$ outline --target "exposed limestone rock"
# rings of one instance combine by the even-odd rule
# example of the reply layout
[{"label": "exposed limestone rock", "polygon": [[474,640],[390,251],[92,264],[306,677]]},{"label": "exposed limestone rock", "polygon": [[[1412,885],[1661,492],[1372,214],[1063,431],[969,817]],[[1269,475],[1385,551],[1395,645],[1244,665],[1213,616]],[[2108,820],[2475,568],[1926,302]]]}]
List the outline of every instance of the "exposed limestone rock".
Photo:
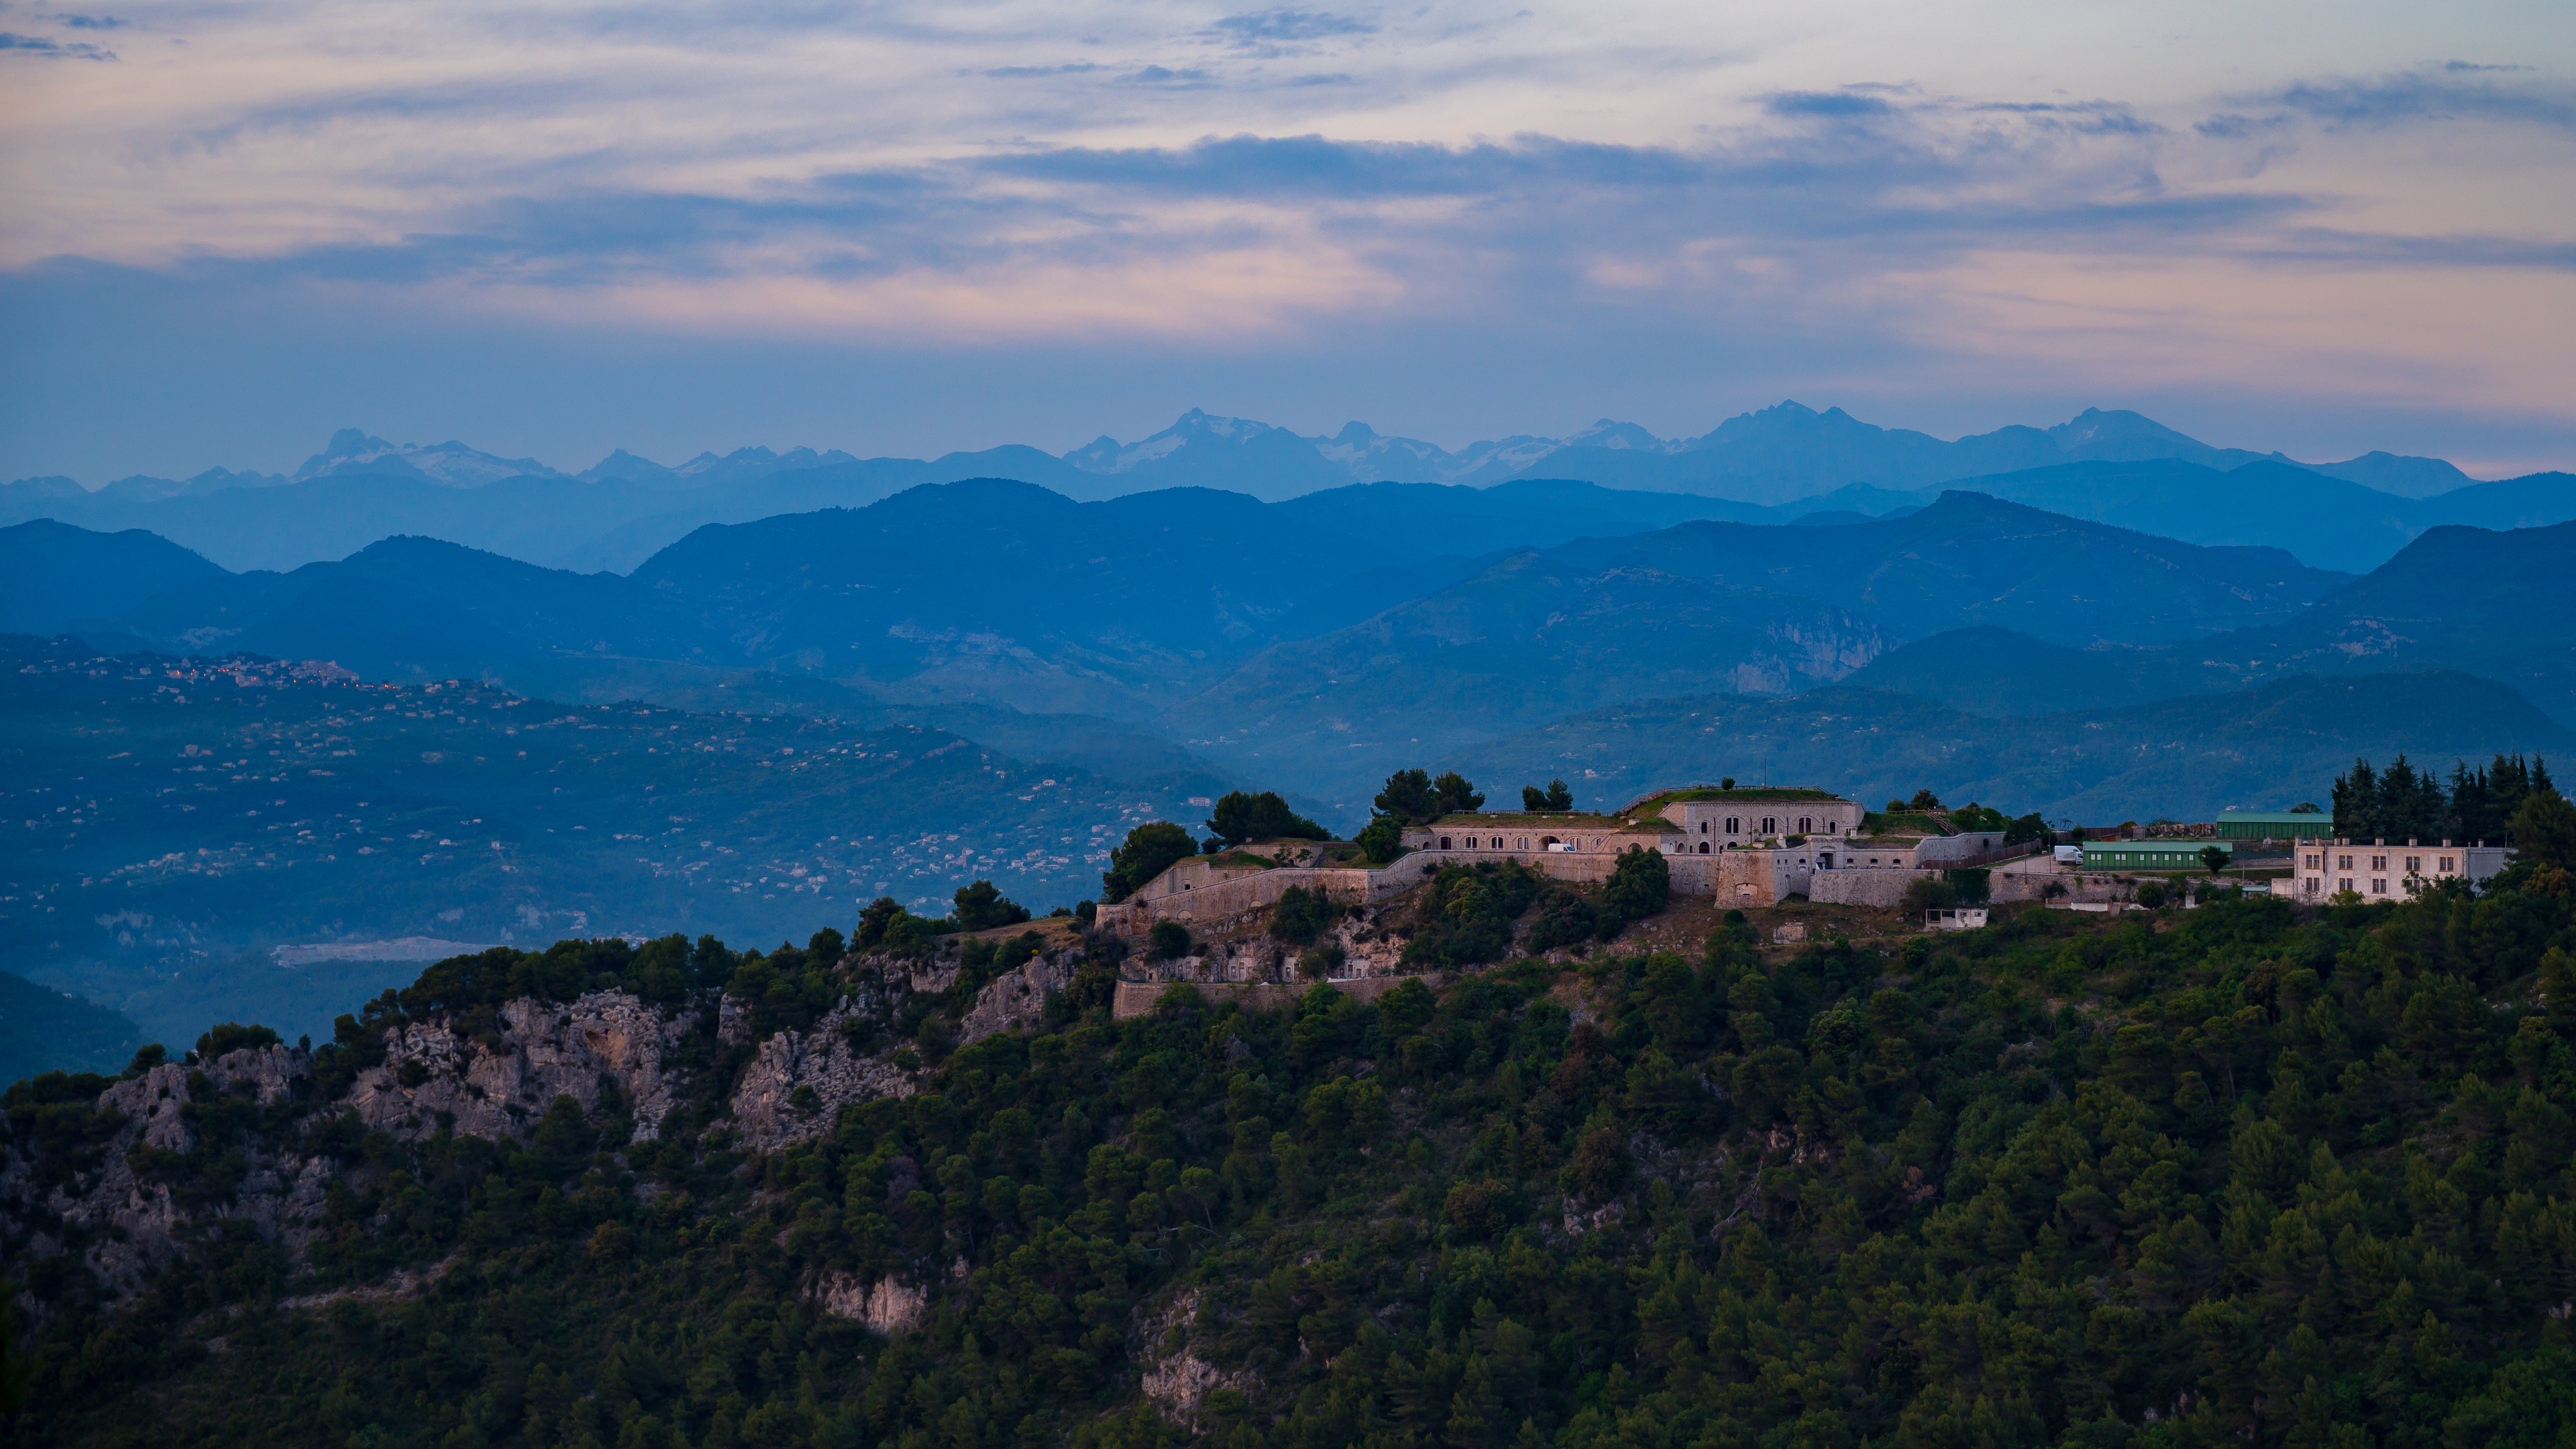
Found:
[{"label": "exposed limestone rock", "polygon": [[1032,1030],[1042,1025],[1046,993],[1069,986],[1083,958],[1080,950],[1068,950],[1053,957],[1039,956],[996,978],[983,989],[959,1025],[958,1038],[960,1046],[1000,1032]]},{"label": "exposed limestone rock", "polygon": [[269,1106],[293,1096],[295,1080],[311,1075],[310,1056],[278,1044],[263,1048],[241,1049],[226,1054],[203,1067],[208,1077],[219,1090],[233,1093],[244,1084],[250,1084],[260,1105]]},{"label": "exposed limestone rock", "polygon": [[917,1327],[927,1310],[929,1299],[926,1290],[889,1277],[869,1282],[841,1270],[822,1275],[811,1292],[828,1314],[863,1324],[880,1338]]},{"label": "exposed limestone rock", "polygon": [[1224,1372],[1190,1352],[1187,1344],[1188,1324],[1198,1311],[1199,1295],[1195,1290],[1179,1294],[1158,1314],[1142,1323],[1143,1359],[1147,1365],[1141,1384],[1142,1392],[1169,1421],[1195,1432],[1209,1427],[1203,1407],[1207,1395],[1220,1389],[1250,1390],[1256,1379],[1250,1371]]},{"label": "exposed limestone rock", "polygon": [[599,1112],[602,1079],[613,1082],[636,1120],[633,1142],[654,1140],[675,1099],[662,1067],[665,1055],[691,1027],[691,1017],[668,1018],[629,993],[591,993],[563,1006],[520,999],[502,1008],[497,1042],[466,1040],[446,1022],[419,1022],[387,1031],[387,1062],[361,1075],[349,1101],[367,1125],[413,1141],[435,1133],[441,1112],[451,1115],[457,1133],[525,1139],[557,1095],[570,1095],[590,1114]]},{"label": "exposed limestone rock", "polygon": [[137,1141],[166,1151],[185,1153],[195,1148],[195,1136],[180,1111],[188,1101],[187,1067],[167,1062],[134,1079],[114,1084],[100,1095],[98,1110],[118,1112],[135,1125]]},{"label": "exposed limestone rock", "polygon": [[[146,1275],[184,1252],[196,1219],[155,1175],[148,1153],[138,1165],[138,1148],[185,1155],[199,1144],[183,1113],[191,1098],[191,1075],[202,1076],[201,1093],[237,1093],[270,1105],[293,1096],[296,1082],[312,1073],[309,1055],[281,1046],[235,1051],[197,1069],[167,1063],[101,1091],[96,1109],[123,1117],[123,1124],[105,1145],[95,1173],[53,1190],[42,1206],[87,1242],[83,1260],[109,1292],[120,1299],[141,1291]],[[210,1216],[246,1218],[265,1235],[301,1248],[322,1205],[328,1165],[254,1153],[231,1201],[217,1206]],[[24,1204],[30,1165],[12,1151],[0,1171],[0,1202]]]},{"label": "exposed limestone rock", "polygon": [[[732,1124],[744,1146],[764,1152],[820,1135],[832,1125],[842,1104],[875,1098],[909,1096],[917,1089],[912,1076],[891,1063],[891,1051],[873,1057],[853,1053],[845,1029],[851,1015],[844,1007],[826,1015],[813,1030],[803,1033],[779,1032],[761,1044],[758,1055],[743,1074],[730,1101]],[[812,1096],[801,1104],[796,1095],[800,1088],[812,1088]]]},{"label": "exposed limestone rock", "polygon": [[[417,1142],[449,1125],[459,1135],[528,1140],[555,1099],[569,1096],[594,1123],[629,1113],[634,1143],[659,1138],[687,1086],[679,1049],[708,1024],[705,1006],[666,1013],[625,992],[594,992],[564,1004],[521,998],[480,1016],[479,1035],[441,1014],[386,1029],[382,1064],[362,1070],[337,1099],[313,1100],[313,1056],[282,1045],[238,1050],[194,1067],[171,1062],[103,1087],[95,1106],[117,1123],[71,1174],[39,1185],[37,1165],[0,1116],[0,1258],[77,1252],[108,1294],[132,1298],[157,1269],[187,1257],[219,1219],[240,1220],[300,1258],[321,1224],[334,1182],[377,1170],[303,1147],[347,1113],[399,1140]],[[943,992],[957,981],[956,962],[879,957],[855,963],[850,996],[811,1029],[762,1042],[734,1087],[730,1126],[751,1150],[769,1151],[823,1132],[847,1102],[915,1093],[919,1084],[884,1055],[854,1054],[849,1025],[895,1020],[905,992]],[[1067,986],[1081,958],[1078,950],[1034,958],[988,985],[957,1026],[965,1041],[1039,1025],[1047,992]],[[168,1159],[212,1151],[188,1109],[222,1096],[272,1109],[271,1129],[254,1134],[228,1196],[181,1199],[170,1183],[206,1184],[201,1163],[175,1170]],[[837,1282],[817,1290],[829,1309],[886,1334],[918,1323],[930,1302],[925,1289],[889,1280],[867,1284]],[[749,1047],[751,1014],[743,1003],[722,998],[711,1004],[718,1036]],[[399,1275],[371,1293],[410,1293],[424,1280]]]}]

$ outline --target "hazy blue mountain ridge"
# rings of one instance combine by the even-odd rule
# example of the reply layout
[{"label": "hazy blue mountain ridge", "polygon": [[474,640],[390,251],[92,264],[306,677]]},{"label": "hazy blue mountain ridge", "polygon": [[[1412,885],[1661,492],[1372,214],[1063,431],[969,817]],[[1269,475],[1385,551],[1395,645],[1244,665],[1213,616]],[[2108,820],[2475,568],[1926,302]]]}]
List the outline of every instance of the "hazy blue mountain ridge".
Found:
[{"label": "hazy blue mountain ridge", "polygon": [[2201,544],[2279,547],[2314,567],[2364,572],[2383,563],[2425,530],[2451,523],[2499,530],[2532,527],[2576,518],[2576,475],[2556,472],[2465,486],[2434,497],[2404,498],[2294,464],[2266,458],[2225,471],[2181,459],[2082,462],[1969,478],[1913,494],[1881,493],[1853,506],[1884,516],[1905,498],[1925,504],[1945,489],[1971,490],[2064,514]]},{"label": "hazy blue mountain ridge", "polygon": [[1766,528],[1721,522],[1692,522],[1636,537],[1586,540],[1549,550],[1554,557],[1586,567],[1646,567],[1678,575],[1837,600],[1874,618],[1897,639],[1978,623],[1998,624],[2063,642],[2159,642],[2289,616],[2349,581],[2350,575],[2308,568],[2280,549],[2206,547],[2070,517],[1972,492],[1951,490],[1914,515],[1830,528]]},{"label": "hazy blue mountain ridge", "polygon": [[1746,783],[1824,783],[1871,803],[1927,787],[1954,804],[1977,800],[2094,826],[2160,815],[2203,821],[2228,808],[2284,810],[2303,800],[2322,801],[2327,784],[2357,756],[2385,761],[2400,753],[2446,772],[2454,760],[2482,761],[2498,750],[2560,754],[2576,744],[2576,736],[2503,684],[2445,670],[2326,680],[2306,675],[2227,692],[2002,720],[1911,694],[1839,684],[1780,700],[1721,695],[1631,701],[1465,749],[1448,758],[1489,789],[1565,777],[1583,808],[1611,808],[1645,791],[1679,782],[1733,776]]},{"label": "hazy blue mountain ridge", "polygon": [[2234,690],[2289,674],[2335,675],[2457,669],[2510,687],[2562,724],[2576,728],[2576,523],[2505,531],[2450,525],[2429,530],[2372,573],[2348,583],[2293,617],[2157,648],[2080,648],[2002,629],[1969,630],[1929,637],[1893,650],[1853,676],[1851,684],[1911,692],[1961,707],[2008,715],[2123,706],[2174,696]]},{"label": "hazy blue mountain ridge", "polygon": [[[1349,484],[1394,481],[1487,487],[1512,480],[1571,479],[1631,492],[1678,494],[1783,511],[1777,522],[1828,507],[1879,515],[1922,502],[1904,495],[1946,482],[2080,463],[2171,459],[2220,470],[2262,460],[2367,485],[2403,501],[2470,482],[2447,462],[2375,453],[2337,463],[2299,464],[2280,455],[2211,447],[2132,412],[2092,410],[2053,428],[2010,427],[1949,441],[1787,403],[1730,418],[1702,436],[1670,439],[1610,418],[1561,438],[1516,435],[1451,450],[1351,423],[1334,435],[1304,436],[1274,425],[1191,410],[1171,427],[1131,444],[1104,437],[1060,456],[1017,445],[928,459],[858,458],[837,450],[743,448],[670,466],[620,450],[572,476],[532,459],[501,458],[454,441],[421,447],[345,428],[290,476],[211,469],[185,481],[136,476],[91,493],[54,477],[0,485],[0,523],[44,516],[106,530],[142,526],[236,568],[284,568],[340,556],[390,533],[423,533],[551,566],[627,571],[695,526],[867,503],[920,484],[1009,476],[1084,501],[1178,487],[1213,487],[1275,501]],[[2312,562],[2360,568],[2391,552],[2310,556],[2306,533],[2241,540],[2289,546]],[[2517,523],[2556,522],[2576,513],[2555,495]],[[2496,520],[2465,514],[2415,521],[2487,523]]]},{"label": "hazy blue mountain ridge", "polygon": [[220,567],[190,550],[141,529],[103,534],[46,519],[0,527],[0,631],[50,634],[83,619],[113,620],[174,585],[224,576]]}]

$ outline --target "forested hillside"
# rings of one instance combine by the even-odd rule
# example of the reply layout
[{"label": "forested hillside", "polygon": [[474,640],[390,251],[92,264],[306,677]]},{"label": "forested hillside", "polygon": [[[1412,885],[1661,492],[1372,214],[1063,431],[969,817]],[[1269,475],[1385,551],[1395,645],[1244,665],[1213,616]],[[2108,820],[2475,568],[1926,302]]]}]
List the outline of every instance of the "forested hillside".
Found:
[{"label": "forested hillside", "polygon": [[6,1249],[32,1309],[25,1442],[371,1445],[1281,1445],[2550,1445],[2575,1426],[2576,881],[2561,841],[2511,869],[2488,895],[2304,914],[2266,899],[2111,919],[2024,908],[1964,936],[1843,936],[1820,910],[1802,946],[1732,916],[1694,953],[1521,962],[1361,1002],[1324,984],[1265,1014],[1178,989],[1131,1021],[1103,1009],[1118,943],[1058,938],[908,964],[834,935],[762,959],[686,942],[580,944],[445,963],[305,1053],[221,1027],[190,1062],[20,1085],[7,1096]]}]

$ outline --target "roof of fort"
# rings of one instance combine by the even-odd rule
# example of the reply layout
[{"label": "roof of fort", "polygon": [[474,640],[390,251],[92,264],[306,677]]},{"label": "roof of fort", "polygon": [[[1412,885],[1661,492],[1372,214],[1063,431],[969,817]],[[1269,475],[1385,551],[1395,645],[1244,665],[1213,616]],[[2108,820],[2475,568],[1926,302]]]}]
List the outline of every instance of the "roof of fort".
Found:
[{"label": "roof of fort", "polygon": [[1464,828],[1469,825],[1543,829],[1592,829],[1617,828],[1622,822],[1616,817],[1584,812],[1560,812],[1480,811],[1444,815],[1419,828]]},{"label": "roof of fort", "polygon": [[1690,802],[1760,803],[1769,802],[1819,802],[1850,803],[1844,798],[1820,789],[1801,787],[1757,787],[1728,789],[1717,786],[1697,785],[1690,787],[1660,791],[1641,798],[1619,812],[1624,815],[1657,811],[1670,804]]}]

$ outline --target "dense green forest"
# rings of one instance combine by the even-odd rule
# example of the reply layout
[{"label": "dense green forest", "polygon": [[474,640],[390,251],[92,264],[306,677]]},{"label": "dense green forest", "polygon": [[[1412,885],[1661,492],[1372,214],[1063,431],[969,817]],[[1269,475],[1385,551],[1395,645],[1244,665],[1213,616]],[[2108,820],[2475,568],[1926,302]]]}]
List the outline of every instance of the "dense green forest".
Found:
[{"label": "dense green forest", "polygon": [[[833,937],[763,959],[704,942],[582,944],[447,963],[353,1019],[315,1053],[310,1090],[270,1106],[192,1086],[198,1149],[149,1164],[182,1203],[211,1208],[290,1138],[334,1163],[324,1227],[300,1260],[242,1218],[203,1217],[195,1256],[119,1308],[69,1258],[26,1251],[46,1215],[20,1201],[7,1251],[31,1307],[21,1443],[497,1446],[1158,1446],[1199,1433],[1224,1446],[1827,1445],[2551,1445],[2575,1434],[2576,879],[2555,858],[2520,862],[2486,894],[2308,913],[2262,898],[2111,919],[2023,908],[1974,933],[1764,946],[1732,919],[1694,957],[1601,950],[1569,967],[1529,959],[1363,1002],[1318,985],[1289,1010],[1249,1013],[1181,987],[1135,1020],[1105,1010],[1118,945],[1099,937],[1035,1034],[994,1034],[936,1060],[920,1094],[854,1103],[815,1139],[764,1157],[738,1147],[723,1106],[750,1048],[687,1034],[688,1098],[653,1142],[623,1145],[629,1119],[560,1099],[517,1141],[368,1134],[336,1102],[391,1023],[437,1019],[484,1031],[500,1002],[624,985],[673,1012],[709,1017],[717,986],[793,1028],[872,971]],[[54,1077],[13,1088],[6,1102],[17,1179],[73,1183],[113,1131],[87,1105],[107,1079]],[[928,1290],[920,1319],[883,1340],[818,1303],[819,1284],[885,1280]]]}]

